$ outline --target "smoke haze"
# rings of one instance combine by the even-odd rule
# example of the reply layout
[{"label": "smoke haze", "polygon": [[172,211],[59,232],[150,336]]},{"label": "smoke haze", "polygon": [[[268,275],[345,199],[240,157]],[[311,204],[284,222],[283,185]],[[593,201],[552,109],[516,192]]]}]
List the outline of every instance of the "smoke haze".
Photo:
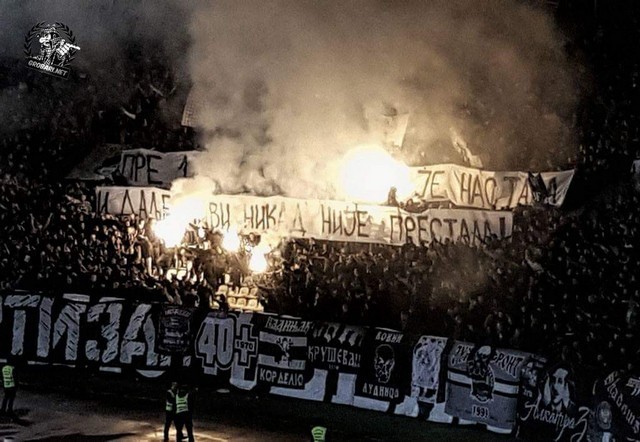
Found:
[{"label": "smoke haze", "polygon": [[[163,2],[147,1],[26,0],[1,2],[0,56],[21,60],[24,36],[36,22],[63,22],[73,30],[81,49],[71,68],[91,75],[97,84],[96,99],[102,103],[117,102],[136,86],[127,82],[136,58],[161,53],[183,83],[193,82],[195,98],[203,104],[200,132],[209,153],[199,165],[201,178],[215,181],[223,192],[247,191],[260,194],[282,193],[299,197],[335,197],[339,165],[346,151],[362,143],[380,144],[384,139],[380,117],[391,112],[411,113],[402,156],[415,163],[459,162],[460,158],[451,145],[452,130],[461,135],[475,154],[480,155],[487,169],[544,170],[568,165],[566,159],[574,155],[575,143],[572,118],[579,96],[573,65],[563,51],[564,40],[547,14],[518,1],[412,1],[269,1]],[[16,107],[35,107],[39,98],[17,91],[17,85],[0,93],[0,117],[16,114]],[[72,101],[74,86],[69,81],[62,89]]]},{"label": "smoke haze", "polygon": [[249,191],[264,195],[281,191],[297,197],[334,197],[336,169],[345,152],[357,144],[383,142],[379,116],[392,110],[411,113],[403,154],[414,161],[429,163],[461,160],[451,147],[451,129],[461,134],[475,154],[480,154],[487,169],[542,169],[566,165],[566,159],[575,153],[574,133],[570,123],[578,100],[573,68],[564,55],[562,38],[545,12],[514,1],[411,1],[395,2],[379,0],[336,2],[242,0],[202,4],[193,11],[190,27],[192,42],[189,65],[196,98],[203,104],[201,124],[209,154],[198,172],[216,181],[224,191]]}]

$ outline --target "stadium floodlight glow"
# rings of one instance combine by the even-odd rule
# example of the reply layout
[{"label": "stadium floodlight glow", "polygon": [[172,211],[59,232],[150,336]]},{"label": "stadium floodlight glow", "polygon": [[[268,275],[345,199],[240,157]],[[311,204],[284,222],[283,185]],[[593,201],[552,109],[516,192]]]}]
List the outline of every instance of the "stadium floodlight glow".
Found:
[{"label": "stadium floodlight glow", "polygon": [[343,196],[349,200],[373,203],[381,203],[387,200],[389,190],[394,186],[397,190],[397,197],[402,198],[409,196],[413,188],[410,178],[410,168],[405,164],[397,160],[381,146],[373,145],[362,145],[353,149],[346,154],[340,172],[340,180]]}]

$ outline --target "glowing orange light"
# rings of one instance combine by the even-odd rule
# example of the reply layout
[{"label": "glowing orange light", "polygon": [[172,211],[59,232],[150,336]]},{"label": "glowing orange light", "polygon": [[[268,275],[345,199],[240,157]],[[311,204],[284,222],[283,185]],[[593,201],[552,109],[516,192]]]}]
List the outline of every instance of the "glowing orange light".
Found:
[{"label": "glowing orange light", "polygon": [[268,268],[268,262],[266,256],[270,251],[268,246],[259,245],[253,249],[249,263],[249,267],[252,272],[257,273],[261,273],[265,272]]},{"label": "glowing orange light", "polygon": [[240,248],[241,242],[238,232],[235,228],[229,228],[229,230],[223,235],[222,246],[225,250],[232,252],[236,252]]},{"label": "glowing orange light", "polygon": [[403,163],[395,159],[383,147],[372,145],[362,145],[347,153],[340,171],[340,177],[342,192],[347,199],[364,202],[379,203],[386,201],[389,190],[394,186],[397,190],[397,197],[402,198],[411,194],[413,188],[410,178],[410,168]]}]

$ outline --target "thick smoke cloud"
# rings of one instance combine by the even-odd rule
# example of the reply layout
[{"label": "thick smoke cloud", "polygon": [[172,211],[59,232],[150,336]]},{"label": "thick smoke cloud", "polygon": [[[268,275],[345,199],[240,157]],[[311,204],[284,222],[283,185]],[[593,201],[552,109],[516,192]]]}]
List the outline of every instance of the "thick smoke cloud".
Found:
[{"label": "thick smoke cloud", "polygon": [[382,141],[379,117],[391,109],[412,113],[405,143],[405,157],[421,162],[461,161],[451,146],[451,129],[462,135],[473,152],[481,155],[486,168],[509,169],[546,169],[553,166],[564,166],[575,150],[571,120],[578,98],[572,66],[565,58],[562,39],[546,12],[516,1],[410,1],[396,2],[377,0],[339,2],[242,0],[205,3],[194,10],[190,27],[192,42],[190,68],[196,96],[203,106],[201,128],[206,130],[205,143],[210,153],[198,172],[217,181],[225,191],[250,191],[264,194],[281,191],[291,196],[335,196],[333,184],[337,165],[346,151],[358,144]]}]

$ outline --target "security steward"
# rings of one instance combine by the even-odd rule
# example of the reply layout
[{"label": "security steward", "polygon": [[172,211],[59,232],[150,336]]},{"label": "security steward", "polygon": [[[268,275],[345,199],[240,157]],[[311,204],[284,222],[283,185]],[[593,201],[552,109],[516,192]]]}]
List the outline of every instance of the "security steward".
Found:
[{"label": "security steward", "polygon": [[16,384],[14,376],[14,366],[12,361],[8,360],[6,364],[2,368],[2,375],[4,391],[4,396],[2,404],[2,414],[10,416],[13,420],[16,417],[13,408],[14,402],[16,395]]},{"label": "security steward", "polygon": [[193,433],[193,417],[194,395],[185,385],[180,385],[176,393],[175,400],[176,409],[175,420],[177,435],[177,441],[180,442],[183,440],[182,428],[186,427],[189,442],[193,442],[195,441]]},{"label": "security steward", "polygon": [[313,442],[326,442],[327,440],[326,435],[327,437],[327,428],[322,426],[314,426],[311,431]]},{"label": "security steward", "polygon": [[176,395],[177,390],[178,386],[177,382],[173,382],[170,387],[167,391],[165,409],[164,439],[164,442],[169,442],[169,431],[171,426],[175,421]]}]

